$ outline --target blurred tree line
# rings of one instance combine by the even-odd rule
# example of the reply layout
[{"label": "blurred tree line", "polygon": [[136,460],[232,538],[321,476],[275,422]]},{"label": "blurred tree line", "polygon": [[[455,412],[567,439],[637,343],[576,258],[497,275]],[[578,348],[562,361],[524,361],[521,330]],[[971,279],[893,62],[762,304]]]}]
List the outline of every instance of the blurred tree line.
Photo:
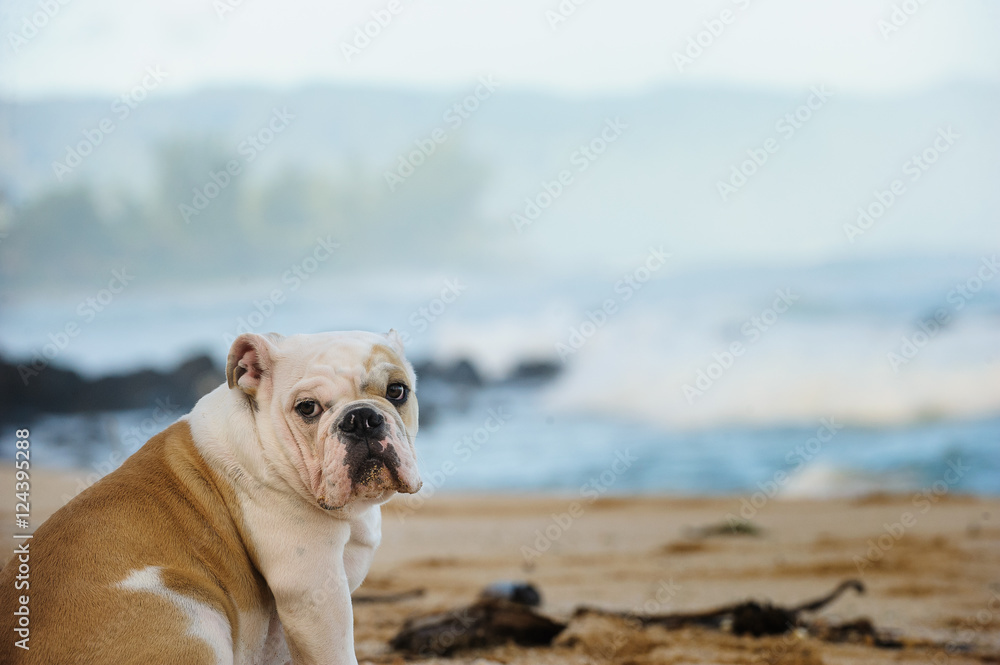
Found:
[{"label": "blurred tree line", "polygon": [[81,284],[87,287],[110,270],[125,265],[142,274],[143,281],[170,283],[269,276],[282,272],[311,252],[317,238],[330,236],[341,248],[328,270],[428,265],[447,261],[478,241],[477,205],[489,175],[483,165],[468,157],[457,142],[444,145],[392,192],[382,172],[350,163],[337,174],[308,172],[289,164],[264,178],[243,167],[188,224],[179,207],[192,204],[195,188],[203,192],[212,172],[224,172],[232,155],[210,140],[187,139],[159,146],[156,152],[156,181],[142,191],[117,191],[91,186],[55,187],[17,207],[9,207],[0,232],[0,275],[5,290],[70,290]]}]

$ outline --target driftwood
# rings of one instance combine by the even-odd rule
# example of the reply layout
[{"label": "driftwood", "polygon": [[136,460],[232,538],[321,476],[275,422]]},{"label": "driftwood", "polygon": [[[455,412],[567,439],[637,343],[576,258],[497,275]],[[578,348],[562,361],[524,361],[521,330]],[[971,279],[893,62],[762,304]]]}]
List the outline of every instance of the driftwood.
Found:
[{"label": "driftwood", "polygon": [[[411,617],[390,643],[393,649],[413,655],[432,655],[447,656],[462,650],[494,646],[510,642],[525,646],[548,646],[568,625],[541,615],[526,605],[503,598],[498,598],[494,587],[490,587],[476,604],[447,612]],[[640,628],[656,625],[671,630],[694,626],[728,631],[738,635],[764,636],[782,634],[802,627],[819,639],[832,642],[859,642],[883,648],[899,648],[903,643],[879,632],[866,618],[839,624],[823,622],[807,623],[800,615],[817,611],[833,602],[849,589],[864,593],[864,585],[856,580],[847,580],[822,597],[789,608],[752,600],[703,612],[648,615],[626,612],[615,612],[589,607],[579,607],[573,617],[595,615],[625,619]]]},{"label": "driftwood", "polygon": [[842,583],[831,592],[820,598],[788,608],[752,600],[703,612],[650,615],[631,613],[611,612],[595,608],[584,607],[577,609],[574,616],[593,615],[614,616],[638,623],[643,627],[657,625],[671,630],[691,626],[699,626],[718,629],[726,629],[734,634],[756,636],[783,634],[801,625],[799,614],[806,612],[815,612],[831,603],[850,588],[864,594],[864,585],[858,580],[849,580]]}]

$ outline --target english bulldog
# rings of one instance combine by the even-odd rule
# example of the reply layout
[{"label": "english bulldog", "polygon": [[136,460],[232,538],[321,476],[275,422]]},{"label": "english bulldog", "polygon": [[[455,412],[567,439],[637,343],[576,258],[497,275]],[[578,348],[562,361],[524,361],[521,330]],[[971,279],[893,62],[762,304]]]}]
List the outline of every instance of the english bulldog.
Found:
[{"label": "english bulldog", "polygon": [[[421,487],[413,442],[419,424],[414,373],[396,333],[341,332],[292,336],[244,334],[235,340],[228,355],[225,383],[201,399],[191,412],[150,440],[115,471],[75,497],[37,529],[23,556],[15,555],[0,573],[0,662],[48,665],[271,665],[355,665],[351,593],[364,580],[381,537],[380,505],[397,493],[414,493]],[[16,585],[22,558],[30,568],[25,585]],[[28,621],[13,614],[27,595]]]}]

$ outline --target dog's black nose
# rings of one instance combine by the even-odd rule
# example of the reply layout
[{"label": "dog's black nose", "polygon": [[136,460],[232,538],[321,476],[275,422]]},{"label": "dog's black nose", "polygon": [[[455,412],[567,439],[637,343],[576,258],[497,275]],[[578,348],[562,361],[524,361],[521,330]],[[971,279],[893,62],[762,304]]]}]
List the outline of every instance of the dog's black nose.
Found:
[{"label": "dog's black nose", "polygon": [[346,434],[362,438],[370,438],[379,439],[384,438],[386,432],[385,417],[375,409],[367,406],[363,406],[351,410],[344,414],[337,426],[340,431]]}]

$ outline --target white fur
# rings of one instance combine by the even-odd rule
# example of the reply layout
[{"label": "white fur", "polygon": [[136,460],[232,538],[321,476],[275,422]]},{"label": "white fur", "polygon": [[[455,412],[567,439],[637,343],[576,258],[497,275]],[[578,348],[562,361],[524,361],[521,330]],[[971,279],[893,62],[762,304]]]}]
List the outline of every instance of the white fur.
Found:
[{"label": "white fur", "polygon": [[[281,359],[281,385],[262,385],[256,394],[258,411],[252,413],[240,388],[221,386],[201,399],[187,418],[195,443],[208,464],[230,482],[243,511],[245,532],[258,558],[259,567],[275,599],[275,608],[266,616],[248,617],[244,626],[242,617],[238,644],[230,646],[239,657],[235,663],[284,663],[290,655],[295,665],[356,665],[350,593],[362,583],[381,538],[380,504],[389,498],[392,492],[372,498],[354,497],[341,510],[327,511],[317,505],[315,473],[326,473],[323,468],[309,469],[303,459],[303,448],[326,445],[323,440],[301,442],[275,431],[288,426],[280,420],[306,376],[311,390],[333,403],[349,394],[357,396],[358,382],[364,378],[359,370],[374,343],[385,343],[387,338],[367,333],[340,333],[272,339],[272,353]],[[393,441],[402,461],[400,474],[420,488],[412,442],[415,432],[407,432],[398,416],[386,413]],[[320,420],[319,437],[331,427],[337,405]],[[412,387],[412,368],[405,366]]]},{"label": "white fur", "polygon": [[179,609],[188,619],[188,635],[205,642],[214,652],[216,665],[234,665],[230,624],[224,614],[202,602],[190,598],[168,588],[163,584],[160,566],[149,566],[141,569],[133,570],[126,579],[117,584],[118,588],[129,591],[152,593],[159,596]]}]

